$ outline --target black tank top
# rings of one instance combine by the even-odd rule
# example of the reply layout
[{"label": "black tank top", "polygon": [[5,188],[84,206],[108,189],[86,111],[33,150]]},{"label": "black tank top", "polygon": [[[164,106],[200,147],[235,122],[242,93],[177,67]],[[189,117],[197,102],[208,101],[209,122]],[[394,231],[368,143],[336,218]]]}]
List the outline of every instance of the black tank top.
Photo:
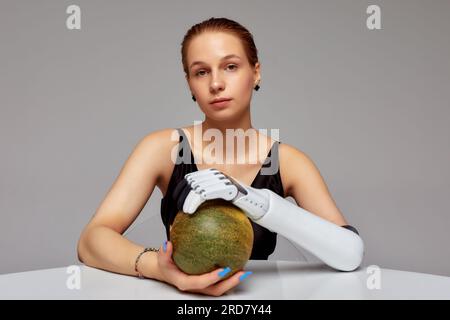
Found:
[{"label": "black tank top", "polygon": [[[184,177],[188,173],[198,171],[189,142],[182,129],[178,127],[179,139],[178,158],[173,170],[165,196],[161,200],[161,217],[166,230],[167,239],[170,239],[170,226],[173,222],[178,211],[175,202],[172,198],[172,194],[176,186]],[[256,188],[266,188],[271,190],[284,198],[284,192],[279,169],[279,165],[277,171],[274,175],[261,174],[262,167],[271,167],[271,161],[278,161],[278,146],[281,142],[276,141],[272,146],[261,168],[250,186]],[[257,224],[250,220],[254,233],[254,239],[253,248],[250,259],[255,260],[267,260],[269,255],[273,253],[276,246],[277,238],[277,234]],[[190,163],[185,163],[182,159],[184,150],[189,151],[191,159]],[[272,151],[274,152],[274,159],[270,158]]]}]

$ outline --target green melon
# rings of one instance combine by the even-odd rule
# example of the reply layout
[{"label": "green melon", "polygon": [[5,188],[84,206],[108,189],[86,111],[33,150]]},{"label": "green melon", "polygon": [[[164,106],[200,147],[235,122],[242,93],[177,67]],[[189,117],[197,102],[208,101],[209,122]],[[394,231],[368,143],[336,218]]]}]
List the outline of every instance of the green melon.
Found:
[{"label": "green melon", "polygon": [[229,277],[244,267],[251,255],[253,244],[253,228],[248,218],[242,210],[228,201],[221,199],[215,199],[204,202],[199,206],[194,214],[189,214],[179,211],[175,218],[170,231],[170,238],[173,244],[173,252],[172,257],[176,265],[185,273],[195,275],[207,273],[219,268],[230,267],[231,271],[225,278]]}]

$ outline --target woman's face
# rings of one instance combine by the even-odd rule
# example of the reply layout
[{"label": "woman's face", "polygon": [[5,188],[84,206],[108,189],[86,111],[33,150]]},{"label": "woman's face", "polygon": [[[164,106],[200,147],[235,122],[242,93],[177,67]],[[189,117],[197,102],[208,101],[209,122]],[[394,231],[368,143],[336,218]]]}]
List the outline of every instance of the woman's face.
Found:
[{"label": "woman's face", "polygon": [[[207,117],[218,120],[239,115],[246,111],[250,106],[250,102],[253,90],[255,86],[260,81],[259,62],[254,67],[250,65],[245,53],[243,46],[239,38],[231,34],[222,32],[206,32],[197,36],[190,42],[187,53],[187,60],[189,77],[186,76],[190,89],[201,109]],[[218,98],[230,98],[231,100],[221,106],[216,104],[211,104],[212,100]],[[225,57],[231,55],[236,56],[225,58]]]}]

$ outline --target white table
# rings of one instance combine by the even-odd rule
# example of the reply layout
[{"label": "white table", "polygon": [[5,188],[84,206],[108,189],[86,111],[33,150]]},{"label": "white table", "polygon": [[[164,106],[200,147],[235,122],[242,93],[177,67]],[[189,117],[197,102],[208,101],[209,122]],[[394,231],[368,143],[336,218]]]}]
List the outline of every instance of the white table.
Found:
[{"label": "white table", "polygon": [[[450,299],[450,277],[379,268],[381,288],[368,289],[368,279],[375,274],[368,272],[367,267],[361,267],[357,270],[352,272],[339,272],[319,263],[309,263],[297,261],[249,261],[245,269],[253,271],[252,275],[238,286],[220,298],[233,300],[300,299]],[[74,288],[77,270],[69,273],[66,267],[0,275],[0,299],[159,299],[211,299],[215,298],[194,294],[181,292],[169,285],[154,280],[144,279],[112,273],[82,265],[74,267],[79,271],[80,289]]]}]

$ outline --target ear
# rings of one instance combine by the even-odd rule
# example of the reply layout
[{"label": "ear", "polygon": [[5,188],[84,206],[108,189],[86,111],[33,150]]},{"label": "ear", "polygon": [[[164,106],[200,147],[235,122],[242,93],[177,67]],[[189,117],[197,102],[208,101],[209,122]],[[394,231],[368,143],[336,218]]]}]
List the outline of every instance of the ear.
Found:
[{"label": "ear", "polygon": [[254,81],[255,83],[259,83],[261,78],[260,69],[260,63],[258,62],[256,62],[254,68]]}]

